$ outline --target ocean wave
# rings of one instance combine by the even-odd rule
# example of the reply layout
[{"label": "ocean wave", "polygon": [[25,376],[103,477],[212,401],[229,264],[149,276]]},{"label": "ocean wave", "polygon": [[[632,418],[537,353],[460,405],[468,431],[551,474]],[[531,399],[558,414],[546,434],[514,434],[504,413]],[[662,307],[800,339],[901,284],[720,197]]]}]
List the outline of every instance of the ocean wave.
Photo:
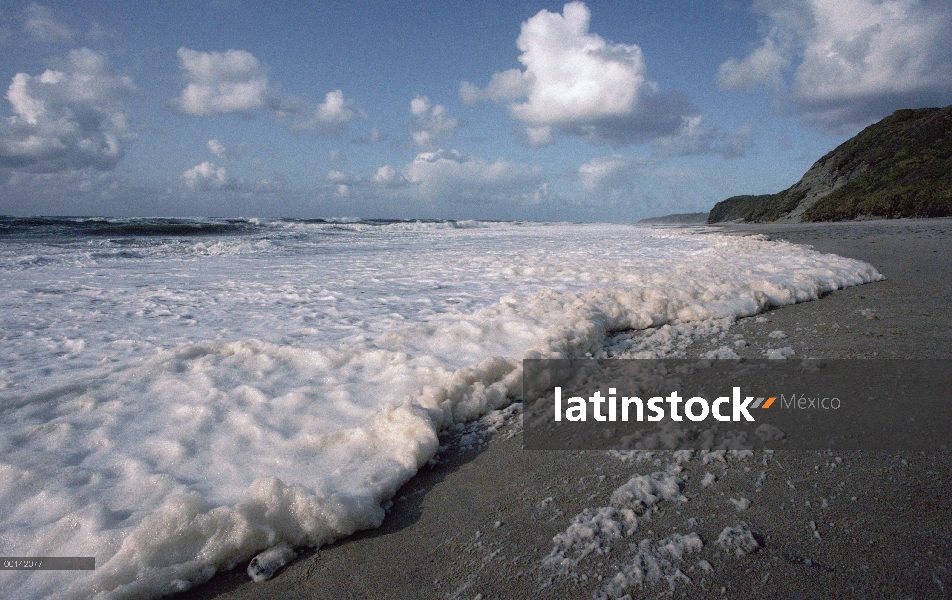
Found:
[{"label": "ocean wave", "polygon": [[25,218],[11,217],[0,217],[0,235],[6,236],[53,237],[171,237],[237,234],[254,229],[259,224],[247,219],[218,219],[214,220],[147,218],[76,218],[42,217]]}]

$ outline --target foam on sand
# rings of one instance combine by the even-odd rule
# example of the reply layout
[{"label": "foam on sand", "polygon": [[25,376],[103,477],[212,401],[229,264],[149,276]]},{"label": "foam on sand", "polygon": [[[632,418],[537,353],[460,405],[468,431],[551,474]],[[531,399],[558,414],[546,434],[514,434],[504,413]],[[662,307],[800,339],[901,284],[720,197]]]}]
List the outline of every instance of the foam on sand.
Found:
[{"label": "foam on sand", "polygon": [[[0,362],[0,544],[5,554],[25,556],[97,556],[95,572],[8,572],[0,583],[3,596],[26,598],[149,598],[184,589],[273,548],[258,564],[280,564],[286,547],[318,546],[383,522],[385,502],[437,452],[439,431],[506,405],[520,394],[523,357],[582,357],[602,354],[609,332],[724,321],[881,278],[871,265],[784,243],[717,235],[696,235],[612,225],[425,224],[309,223],[274,222],[230,238],[123,241],[120,254],[106,238],[61,244],[12,239],[0,244],[0,264],[10,291],[0,301],[6,351]],[[619,523],[653,506],[644,494],[670,501],[664,486],[654,491],[640,488],[597,526]]]}]

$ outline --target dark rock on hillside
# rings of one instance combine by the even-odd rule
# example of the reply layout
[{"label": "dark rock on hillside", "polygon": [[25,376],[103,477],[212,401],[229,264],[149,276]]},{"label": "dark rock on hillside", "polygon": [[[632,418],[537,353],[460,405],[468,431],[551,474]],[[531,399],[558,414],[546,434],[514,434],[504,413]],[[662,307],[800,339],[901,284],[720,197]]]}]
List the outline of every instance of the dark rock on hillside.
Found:
[{"label": "dark rock on hillside", "polygon": [[836,221],[869,218],[931,217],[952,216],[952,106],[942,108],[930,108],[901,110],[862,131],[817,161],[795,185],[779,193],[755,196],[736,196],[715,204],[708,218],[709,223],[737,220],[749,222],[798,221]]}]

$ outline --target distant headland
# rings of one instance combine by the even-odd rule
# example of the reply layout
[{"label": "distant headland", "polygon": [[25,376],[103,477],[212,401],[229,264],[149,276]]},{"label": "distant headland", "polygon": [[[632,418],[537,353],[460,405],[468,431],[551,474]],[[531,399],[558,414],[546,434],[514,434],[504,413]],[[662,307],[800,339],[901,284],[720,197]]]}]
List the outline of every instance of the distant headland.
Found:
[{"label": "distant headland", "polygon": [[652,217],[639,220],[639,224],[654,225],[700,225],[708,222],[709,212],[697,212],[695,213],[679,213],[656,217]]}]

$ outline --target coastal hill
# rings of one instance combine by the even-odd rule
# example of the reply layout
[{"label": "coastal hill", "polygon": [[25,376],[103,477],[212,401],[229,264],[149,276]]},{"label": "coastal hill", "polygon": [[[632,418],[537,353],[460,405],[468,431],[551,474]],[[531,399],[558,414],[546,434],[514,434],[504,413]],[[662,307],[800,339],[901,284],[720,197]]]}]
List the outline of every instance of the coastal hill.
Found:
[{"label": "coastal hill", "polygon": [[952,106],[942,108],[930,108],[901,110],[868,127],[821,158],[805,173],[801,180],[786,190],[774,194],[735,196],[717,203],[710,212],[707,223],[729,221],[762,222],[838,221],[869,218],[929,217],[952,216]]},{"label": "coastal hill", "polygon": [[679,213],[656,217],[642,219],[637,223],[648,225],[701,225],[706,224],[710,213],[704,212],[697,213]]}]

